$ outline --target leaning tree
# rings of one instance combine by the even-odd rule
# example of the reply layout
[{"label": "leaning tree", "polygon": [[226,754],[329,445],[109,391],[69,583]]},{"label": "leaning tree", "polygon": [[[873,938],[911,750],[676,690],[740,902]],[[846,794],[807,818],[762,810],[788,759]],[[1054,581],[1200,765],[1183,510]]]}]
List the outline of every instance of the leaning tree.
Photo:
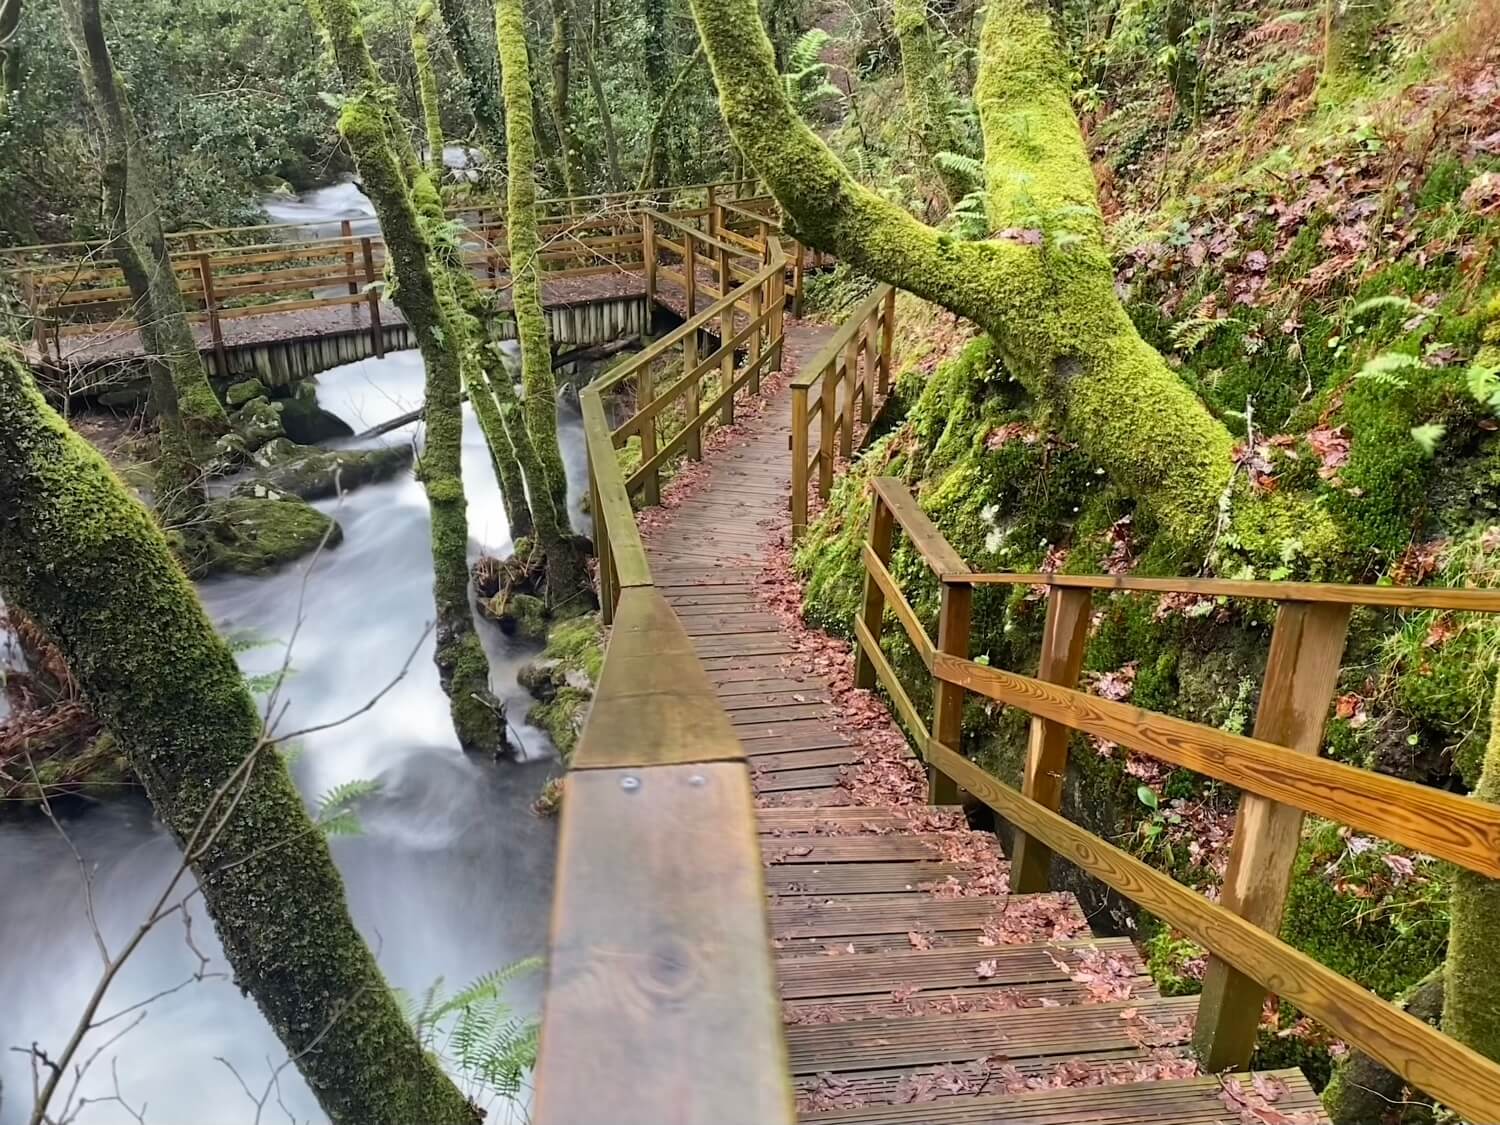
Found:
[{"label": "leaning tree", "polygon": [[983,134],[986,207],[993,237],[965,242],[919,222],[897,205],[862,187],[796,113],[784,90],[756,0],[693,0],[694,17],[708,53],[726,122],[736,142],[782,207],[798,237],[868,273],[968,318],[990,334],[1007,365],[1088,455],[1156,518],[1163,532],[1187,551],[1233,543],[1253,558],[1273,558],[1281,540],[1295,533],[1311,560],[1337,553],[1333,524],[1298,496],[1252,495],[1236,472],[1231,434],[1137,331],[1118,298],[1092,171],[1071,101],[1066,61],[1050,25],[1047,6],[1037,0],[998,0],[989,7],[981,38],[976,98]]}]

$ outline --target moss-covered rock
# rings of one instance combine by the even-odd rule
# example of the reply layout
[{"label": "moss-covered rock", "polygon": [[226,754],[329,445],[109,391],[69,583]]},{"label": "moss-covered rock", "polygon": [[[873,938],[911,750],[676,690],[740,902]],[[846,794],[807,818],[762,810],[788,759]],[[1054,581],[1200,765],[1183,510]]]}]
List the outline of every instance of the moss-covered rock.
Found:
[{"label": "moss-covered rock", "polygon": [[285,434],[291,441],[304,445],[312,445],[352,435],[354,431],[344,420],[320,407],[316,397],[316,384],[309,379],[296,384],[293,396],[282,402],[281,418]]},{"label": "moss-covered rock", "polygon": [[272,401],[264,397],[258,397],[248,401],[229,418],[234,430],[240,434],[249,450],[255,451],[275,439],[284,436],[282,417],[283,403]]},{"label": "moss-covered rock", "polygon": [[539,657],[521,668],[517,680],[539,701],[528,711],[528,720],[547,732],[565,760],[571,755],[586,719],[594,688],[602,669],[604,644],[598,614],[588,614],[557,623],[549,633],[547,646]]},{"label": "moss-covered rock", "polygon": [[225,394],[225,402],[230,408],[237,409],[242,407],[257,398],[269,398],[269,392],[259,378],[251,378],[228,385]]},{"label": "moss-covered rock", "polygon": [[279,494],[311,499],[330,497],[357,487],[395,477],[410,467],[413,456],[411,445],[399,445],[367,450],[321,451],[293,445],[283,438],[269,444],[255,454],[254,462],[264,466],[253,478],[236,485],[235,496],[262,497]]},{"label": "moss-covered rock", "polygon": [[282,496],[264,498],[233,496],[209,501],[203,519],[184,547],[192,573],[200,577],[223,572],[247,574],[263,573],[312,552],[321,544],[334,547],[342,541],[342,529],[336,521],[296,497]]}]

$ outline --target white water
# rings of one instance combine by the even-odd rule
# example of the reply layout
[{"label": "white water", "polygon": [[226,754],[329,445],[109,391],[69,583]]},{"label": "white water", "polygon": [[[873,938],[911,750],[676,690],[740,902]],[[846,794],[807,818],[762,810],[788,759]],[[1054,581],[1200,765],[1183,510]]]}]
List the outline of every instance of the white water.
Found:
[{"label": "white water", "polygon": [[[292,771],[309,802],[343,780],[374,779],[382,789],[359,813],[363,835],[331,841],[355,919],[393,985],[418,993],[442,976],[450,989],[544,948],[554,859],[554,826],[531,815],[529,805],[557,764],[545,734],[522,723],[527,702],[514,673],[535,650],[510,641],[481,621],[497,692],[506,698],[529,762],[497,764],[464,757],[455,742],[427,639],[404,677],[369,713],[305,739]],[[420,485],[408,475],[318,505],[337,516],[345,541],[319,559],[266,577],[214,579],[200,586],[204,603],[222,631],[249,630],[269,643],[241,654],[250,674],[279,668],[303,598],[303,620],[291,657],[283,731],[336,719],[358,708],[397,675],[432,614],[427,510]],[[36,1042],[56,1055],[98,978],[100,965],[86,918],[78,865],[55,828],[35,822],[0,824],[0,1125],[23,1122],[31,1105],[27,1058],[8,1049]],[[258,1091],[286,1054],[255,1007],[227,978],[197,982],[149,1004],[145,1020],[104,1053],[83,1085],[88,1097],[109,1097],[113,1059],[127,1102],[149,1102],[150,1125],[242,1125],[256,1114],[222,1056]],[[119,799],[65,825],[92,873],[96,913],[107,941],[116,949],[140,922],[178,863],[179,852],[141,799]],[[415,351],[345,366],[318,377],[320,402],[359,430],[412,409],[421,402],[422,367]],[[151,933],[116,981],[101,1011],[111,1013],[186,980],[198,965],[174,920]],[[469,500],[471,552],[505,553],[510,543],[501,499],[476,422],[465,407],[464,477]],[[580,421],[564,411],[561,424],[576,523],[582,453]],[[281,1073],[282,1097],[298,1121],[323,1119],[294,1067]],[[215,972],[227,972],[211,927],[199,909],[192,932]],[[134,1120],[115,1104],[87,1107],[81,1125],[113,1125]],[[522,1007],[535,1005],[540,981],[534,978],[512,989]],[[129,1022],[129,1016],[90,1037],[96,1044]],[[273,1101],[263,1120],[285,1120]],[[411,427],[380,440],[409,441]]]}]

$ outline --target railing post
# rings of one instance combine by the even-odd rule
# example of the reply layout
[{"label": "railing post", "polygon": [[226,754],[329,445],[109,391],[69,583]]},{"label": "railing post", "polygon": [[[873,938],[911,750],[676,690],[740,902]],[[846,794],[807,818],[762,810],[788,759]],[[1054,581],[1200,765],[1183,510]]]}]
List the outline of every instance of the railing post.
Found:
[{"label": "railing post", "polygon": [[877,384],[878,392],[882,398],[889,392],[893,371],[893,359],[895,316],[895,290],[893,286],[888,290],[884,299],[881,317],[881,334],[879,368]]},{"label": "railing post", "polygon": [[643,214],[642,235],[642,247],[648,306],[655,304],[657,286],[657,256],[654,217],[649,210]]},{"label": "railing post", "polygon": [[[1279,605],[1257,711],[1253,737],[1305,754],[1318,754],[1342,658],[1350,611],[1348,604],[1289,602]],[[1220,904],[1273,935],[1278,931],[1300,839],[1303,811],[1250,793],[1241,796]],[[1199,1006],[1194,1043],[1207,1071],[1247,1066],[1254,1047],[1266,993],[1263,987],[1216,957],[1209,957]]]},{"label": "railing post", "polygon": [[[699,424],[701,375],[693,375],[688,381],[684,394],[686,423],[689,429],[686,445],[687,456],[694,460],[702,460],[702,433]],[[695,329],[683,338],[683,350],[684,376],[688,376],[697,366],[699,358],[698,333]]]},{"label": "railing post", "polygon": [[351,297],[359,292],[359,285],[355,268],[352,223],[349,219],[345,219],[340,222],[341,237],[345,244],[344,259],[348,293]]},{"label": "railing post", "polygon": [[791,449],[792,457],[791,490],[791,536],[794,543],[806,529],[808,517],[809,404],[807,387],[798,385],[792,387]]},{"label": "railing post", "polygon": [[852,459],[855,404],[855,393],[859,378],[859,341],[857,331],[845,345],[844,356],[844,375],[841,381],[844,387],[843,406],[840,430],[840,454],[846,460]]},{"label": "railing post", "polygon": [[[879,492],[875,490],[867,536],[867,544],[871,551],[888,570],[891,557],[894,520],[893,513]],[[882,632],[885,607],[884,594],[867,567],[865,567],[861,619],[874,644],[879,645]],[[856,644],[855,687],[873,689],[879,684],[877,670],[862,644]]]},{"label": "railing post", "polygon": [[[945,578],[942,582],[937,644],[937,651],[968,660],[972,609],[972,584],[962,579]],[[934,678],[932,738],[961,754],[962,723],[965,688]],[[960,803],[960,790],[952,778],[928,764],[929,804],[948,805]]]},{"label": "railing post", "polygon": [[717,236],[718,232],[722,227],[722,217],[716,198],[716,189],[714,185],[709,185],[706,189],[706,231],[711,236]]},{"label": "railing post", "polygon": [[[658,415],[654,414],[644,421],[639,432],[641,459],[643,465],[657,454],[657,429]],[[637,392],[636,405],[637,411],[654,402],[654,376],[650,363],[645,363],[639,368],[637,376]],[[653,468],[647,472],[643,485],[643,499],[648,506],[654,506],[660,503],[660,468]]]},{"label": "railing post", "polygon": [[692,234],[685,229],[682,231],[684,250],[684,282],[686,289],[686,304],[687,318],[691,319],[696,313],[696,252]]},{"label": "railing post", "polygon": [[361,253],[366,285],[370,286],[367,297],[367,303],[374,356],[381,359],[384,354],[384,337],[380,311],[380,296],[375,286],[376,279],[371,238],[365,235],[361,240]]},{"label": "railing post", "polygon": [[[736,367],[734,349],[731,345],[735,332],[735,307],[737,302],[730,302],[721,314],[720,322],[721,345],[725,351],[721,361],[721,392],[729,390],[734,381]],[[735,420],[734,394],[729,392],[721,408],[721,423],[725,426],[733,425]]]},{"label": "railing post", "polygon": [[875,348],[878,337],[878,308],[867,317],[859,332],[861,351],[861,404],[862,442],[868,441],[868,431],[873,415],[875,392],[875,370],[877,363]]},{"label": "railing post", "polygon": [[750,322],[753,327],[750,333],[748,344],[748,361],[751,371],[749,388],[751,396],[758,396],[760,392],[761,376],[761,361],[763,353],[763,337],[764,327],[759,324],[763,310],[761,286],[756,284],[751,290],[749,297],[749,310]]},{"label": "railing post", "polygon": [[772,275],[770,289],[770,306],[771,314],[769,339],[773,354],[770,362],[773,370],[780,371],[782,367],[784,342],[784,328],[786,293],[784,271],[777,271]]},{"label": "railing post", "polygon": [[[1047,613],[1037,679],[1069,688],[1076,687],[1085,651],[1092,606],[1092,590],[1085,588],[1052,586],[1048,592]],[[1032,717],[1022,793],[1054,812],[1059,811],[1068,761],[1069,727],[1056,721]],[[1011,886],[1014,893],[1041,893],[1050,889],[1051,851],[1043,843],[1017,830],[1011,854]]]},{"label": "railing post", "polygon": [[600,502],[592,450],[589,450],[587,464],[590,501],[590,512],[593,522],[594,549],[597,560],[597,570],[602,624],[612,625],[615,599],[614,578],[611,566],[611,551],[607,525]]},{"label": "railing post", "polygon": [[794,243],[795,247],[795,255],[793,265],[793,287],[792,314],[795,319],[802,316],[804,288],[806,247],[799,240]]},{"label": "railing post", "polygon": [[835,355],[821,374],[820,397],[820,428],[818,482],[818,496],[826,501],[832,489],[836,435],[836,405],[839,374],[839,359]]},{"label": "railing post", "polygon": [[222,333],[213,281],[212,266],[209,253],[200,253],[197,262],[205,309],[207,314],[215,359],[218,366],[218,373],[222,378],[230,375]]},{"label": "railing post", "polygon": [[[726,246],[715,247],[715,269],[717,276],[719,295],[721,299],[727,295],[733,287],[731,279],[731,270],[728,250]],[[722,328],[723,322],[722,316],[720,322]]]}]

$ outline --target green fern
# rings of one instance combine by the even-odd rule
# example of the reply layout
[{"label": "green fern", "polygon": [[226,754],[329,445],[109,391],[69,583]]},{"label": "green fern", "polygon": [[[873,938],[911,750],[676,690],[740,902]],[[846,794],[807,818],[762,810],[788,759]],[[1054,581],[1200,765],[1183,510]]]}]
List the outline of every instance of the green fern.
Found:
[{"label": "green fern", "polygon": [[1175,350],[1185,353],[1190,353],[1200,347],[1213,335],[1222,328],[1238,322],[1231,318],[1224,317],[1190,316],[1174,325],[1168,332]]},{"label": "green fern", "polygon": [[1500,369],[1476,363],[1470,366],[1466,374],[1467,389],[1477,401],[1495,411],[1500,411]]},{"label": "green fern", "polygon": [[1366,381],[1401,389],[1407,387],[1407,381],[1400,373],[1424,367],[1419,357],[1404,353],[1384,352],[1369,359],[1355,376],[1357,380]]},{"label": "green fern", "polygon": [[976,186],[984,183],[984,171],[982,163],[977,159],[968,155],[944,150],[934,154],[933,160],[940,170],[963,177]]},{"label": "green fern", "polygon": [[812,68],[823,65],[820,60],[820,55],[832,38],[826,30],[819,28],[813,28],[801,35],[793,45],[788,55],[788,74],[795,74],[807,71]]},{"label": "green fern", "polygon": [[1429,311],[1418,304],[1404,297],[1393,295],[1383,295],[1360,301],[1349,310],[1346,320],[1352,321],[1369,313],[1379,314],[1390,311],[1398,311],[1408,316],[1418,315],[1425,316]]},{"label": "green fern", "polygon": [[476,1088],[468,1091],[515,1102],[523,1091],[527,1075],[534,1069],[540,1023],[533,1017],[516,1015],[504,996],[507,986],[519,977],[540,970],[541,960],[527,957],[477,979],[453,995],[444,998],[441,978],[428,988],[419,1005],[402,996],[400,1001],[424,1048],[435,1052]]},{"label": "green fern", "polygon": [[361,801],[377,793],[381,787],[377,780],[355,779],[336,786],[319,799],[314,818],[315,822],[325,834],[332,836],[351,836],[360,834],[361,829],[355,813],[355,806]]}]

